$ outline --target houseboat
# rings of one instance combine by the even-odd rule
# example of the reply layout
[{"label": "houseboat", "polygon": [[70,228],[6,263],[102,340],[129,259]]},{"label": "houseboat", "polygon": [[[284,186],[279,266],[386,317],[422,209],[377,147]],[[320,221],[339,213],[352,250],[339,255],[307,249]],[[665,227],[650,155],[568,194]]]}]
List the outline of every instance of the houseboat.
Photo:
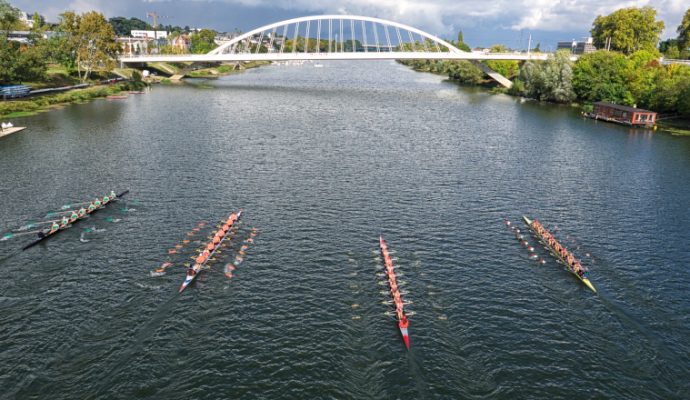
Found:
[{"label": "houseboat", "polygon": [[584,115],[593,119],[617,123],[630,126],[651,127],[655,126],[657,113],[652,111],[605,102],[594,102],[592,113],[585,113]]}]

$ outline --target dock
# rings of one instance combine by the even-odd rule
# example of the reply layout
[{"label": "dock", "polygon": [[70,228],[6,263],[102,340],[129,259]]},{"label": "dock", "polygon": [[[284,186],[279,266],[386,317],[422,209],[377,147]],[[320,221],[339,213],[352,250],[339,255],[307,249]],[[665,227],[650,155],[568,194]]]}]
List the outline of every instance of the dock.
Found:
[{"label": "dock", "polygon": [[1,130],[0,131],[0,137],[8,136],[9,135],[23,130],[27,128],[25,127],[13,127],[9,128],[5,128]]}]

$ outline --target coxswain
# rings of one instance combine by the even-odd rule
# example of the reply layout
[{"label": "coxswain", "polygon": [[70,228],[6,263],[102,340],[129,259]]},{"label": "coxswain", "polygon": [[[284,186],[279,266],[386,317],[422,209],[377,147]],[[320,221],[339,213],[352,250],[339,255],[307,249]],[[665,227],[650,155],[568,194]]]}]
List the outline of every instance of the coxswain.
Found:
[{"label": "coxswain", "polygon": [[399,318],[399,327],[405,329],[409,327],[409,321],[406,315],[403,313],[401,318]]},{"label": "coxswain", "polygon": [[111,199],[111,201],[116,199],[117,197],[116,193],[115,192],[111,190],[110,194],[109,195]]}]

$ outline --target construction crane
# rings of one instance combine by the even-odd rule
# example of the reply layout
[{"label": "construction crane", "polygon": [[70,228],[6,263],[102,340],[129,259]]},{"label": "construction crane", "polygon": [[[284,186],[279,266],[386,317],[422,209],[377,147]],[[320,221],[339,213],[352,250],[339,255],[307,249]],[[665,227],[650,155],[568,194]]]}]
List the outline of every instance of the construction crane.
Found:
[{"label": "construction crane", "polygon": [[167,16],[161,16],[155,12],[147,12],[146,15],[147,18],[152,18],[153,22],[152,26],[154,29],[155,31],[158,27],[158,19],[161,18],[161,19],[168,18]]}]

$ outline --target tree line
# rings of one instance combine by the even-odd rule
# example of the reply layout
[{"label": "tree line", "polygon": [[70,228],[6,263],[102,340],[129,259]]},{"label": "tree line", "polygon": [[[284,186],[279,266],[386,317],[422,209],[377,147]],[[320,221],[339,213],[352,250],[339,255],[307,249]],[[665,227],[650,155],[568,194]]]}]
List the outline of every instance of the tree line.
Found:
[{"label": "tree line", "polygon": [[[488,66],[514,82],[513,87],[507,91],[511,94],[558,103],[609,101],[614,103],[651,109],[663,113],[681,114],[690,117],[690,67],[683,65],[662,65],[659,60],[663,53],[667,58],[690,58],[690,8],[686,13],[677,31],[678,37],[670,42],[666,41],[656,47],[665,23],[656,20],[656,11],[650,7],[618,9],[611,14],[597,17],[593,23],[591,33],[598,51],[582,55],[574,62],[570,60],[570,51],[560,51],[546,61],[486,61]],[[418,60],[405,63],[419,70],[447,74],[451,80],[470,85],[479,85],[487,82],[480,68],[468,61],[432,61]],[[500,45],[491,47],[491,52],[501,52],[508,49]]]},{"label": "tree line", "polygon": [[[46,79],[49,65],[54,64],[62,66],[70,76],[75,76],[82,82],[88,81],[95,72],[107,73],[115,68],[117,56],[122,50],[116,39],[118,35],[129,35],[132,30],[152,30],[153,28],[146,22],[136,18],[115,17],[108,20],[100,13],[92,11],[79,14],[68,10],[60,15],[58,23],[49,25],[37,12],[33,16],[33,25],[29,27],[21,21],[19,9],[12,6],[5,0],[0,0],[0,84],[10,84],[26,82],[40,82]],[[191,34],[191,50],[196,53],[205,53],[216,47],[214,40],[217,32],[205,29]],[[24,43],[7,39],[12,31],[29,31],[28,42]],[[172,30],[173,35],[178,35],[185,31],[189,31],[189,27],[165,26],[158,29]]]}]

